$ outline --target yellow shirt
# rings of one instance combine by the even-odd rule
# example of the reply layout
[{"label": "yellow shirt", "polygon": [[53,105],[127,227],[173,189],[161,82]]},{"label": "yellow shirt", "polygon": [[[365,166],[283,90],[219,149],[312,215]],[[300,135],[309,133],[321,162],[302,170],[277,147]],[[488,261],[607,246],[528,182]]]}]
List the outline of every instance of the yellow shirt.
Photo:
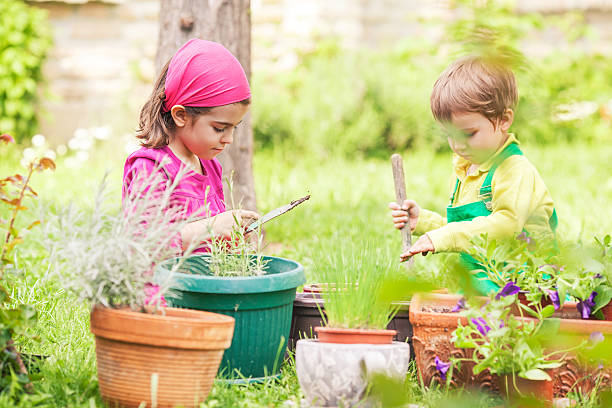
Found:
[{"label": "yellow shirt", "polygon": [[[492,181],[492,213],[488,216],[477,217],[470,221],[447,223],[446,218],[434,212],[422,209],[415,230],[416,235],[426,233],[432,242],[436,252],[467,252],[471,246],[470,239],[486,232],[490,238],[513,237],[524,229],[534,234],[552,233],[548,222],[555,207],[550,194],[536,168],[522,155],[514,155],[505,159],[496,169]],[[495,158],[509,143],[519,143],[514,135],[510,134],[507,141],[497,152],[470,175],[466,174],[471,162],[455,154],[453,156],[454,174],[451,187],[454,191],[456,177],[461,181],[452,207],[468,204],[477,201],[480,189]]]}]

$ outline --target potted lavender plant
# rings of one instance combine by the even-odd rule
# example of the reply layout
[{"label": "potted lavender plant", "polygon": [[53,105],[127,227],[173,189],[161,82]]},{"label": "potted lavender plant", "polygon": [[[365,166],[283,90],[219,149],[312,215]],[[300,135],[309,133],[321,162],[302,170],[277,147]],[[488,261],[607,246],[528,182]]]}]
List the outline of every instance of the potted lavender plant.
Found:
[{"label": "potted lavender plant", "polygon": [[[234,325],[234,318],[207,312],[164,307],[163,295],[169,284],[163,281],[158,289],[149,285],[154,265],[176,253],[173,243],[178,233],[189,219],[180,219],[179,210],[170,206],[170,195],[177,183],[166,182],[162,193],[157,189],[147,187],[163,183],[154,172],[126,202],[122,211],[114,211],[105,205],[104,182],[100,188],[91,211],[85,212],[72,206],[62,209],[45,223],[45,242],[49,251],[52,276],[60,281],[63,287],[91,305],[91,330],[95,336],[99,387],[103,399],[112,406],[138,407],[144,404],[161,407],[185,406],[194,408],[207,397],[216,374],[224,351],[231,343]],[[183,265],[180,257],[172,271]],[[184,253],[189,254],[194,248],[188,248]]]}]

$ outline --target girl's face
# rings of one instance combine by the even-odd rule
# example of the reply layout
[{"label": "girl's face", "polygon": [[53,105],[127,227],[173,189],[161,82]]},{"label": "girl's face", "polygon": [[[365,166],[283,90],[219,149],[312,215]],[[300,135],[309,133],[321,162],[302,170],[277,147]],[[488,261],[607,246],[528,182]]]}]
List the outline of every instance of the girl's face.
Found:
[{"label": "girl's face", "polygon": [[467,112],[453,113],[451,119],[451,123],[446,127],[449,134],[448,141],[451,148],[455,153],[469,161],[476,164],[482,164],[496,152],[503,144],[507,139],[507,132],[513,120],[513,113],[509,108],[502,119],[498,121],[496,126],[487,118],[483,114],[472,112]]},{"label": "girl's face", "polygon": [[175,135],[189,151],[196,155],[203,160],[209,160],[213,158],[223,151],[225,147],[233,142],[233,134],[236,127],[242,120],[248,111],[249,105],[238,103],[211,108],[209,112],[192,118],[187,116],[181,124],[175,120],[177,124]]}]

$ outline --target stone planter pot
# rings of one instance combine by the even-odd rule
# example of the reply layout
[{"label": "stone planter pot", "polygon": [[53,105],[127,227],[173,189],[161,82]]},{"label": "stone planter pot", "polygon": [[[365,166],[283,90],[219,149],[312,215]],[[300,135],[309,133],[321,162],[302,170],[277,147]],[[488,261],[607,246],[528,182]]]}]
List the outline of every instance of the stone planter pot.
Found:
[{"label": "stone planter pot", "polygon": [[[470,358],[473,350],[456,348],[451,342],[451,334],[457,327],[459,321],[464,325],[468,324],[466,319],[450,311],[461,297],[460,295],[430,294],[425,297],[416,295],[412,298],[410,310],[410,319],[413,329],[413,344],[418,372],[424,384],[428,386],[434,383],[442,383],[435,364],[436,355],[444,361],[449,361],[449,357]],[[564,365],[552,371],[554,397],[565,397],[568,392],[580,390],[585,393],[593,389],[599,381],[601,387],[611,386],[612,367],[591,367],[570,354],[564,358]],[[573,339],[578,343],[582,340],[587,340],[592,332],[602,332],[606,337],[612,335],[612,323],[607,321],[587,320],[580,319],[574,303],[566,302],[565,307],[553,316],[561,319],[559,331]],[[498,380],[486,370],[477,375],[472,373],[473,363],[462,363],[461,368],[453,370],[453,376],[450,381],[452,386],[464,386],[487,390],[498,391]]]},{"label": "stone planter pot", "polygon": [[410,348],[408,344],[399,342],[384,345],[323,343],[313,339],[302,339],[297,342],[296,351],[296,369],[299,383],[304,394],[307,406],[316,407],[346,407],[355,406],[363,399],[368,383],[368,376],[374,373],[381,373],[401,380],[406,375],[410,358]]},{"label": "stone planter pot", "polygon": [[102,398],[109,406],[129,407],[152,406],[171,408],[175,406],[196,407],[207,397],[219,367],[224,352],[231,344],[235,319],[223,315],[193,310],[165,308],[162,313],[147,313],[135,312],[128,309],[114,309],[95,307],[91,314],[91,330],[95,337],[99,387]]}]

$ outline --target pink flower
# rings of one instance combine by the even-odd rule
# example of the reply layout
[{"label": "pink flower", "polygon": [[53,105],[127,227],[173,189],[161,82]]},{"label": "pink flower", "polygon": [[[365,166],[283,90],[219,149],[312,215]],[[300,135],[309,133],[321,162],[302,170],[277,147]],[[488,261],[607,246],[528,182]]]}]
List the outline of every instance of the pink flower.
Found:
[{"label": "pink flower", "polygon": [[145,298],[145,305],[157,305],[163,307],[167,307],[167,303],[163,295],[159,294],[160,290],[159,286],[151,284],[152,283],[147,283],[144,289],[146,297]]},{"label": "pink flower", "polygon": [[1,141],[8,144],[9,143],[15,143],[15,141],[13,137],[11,135],[7,134],[3,134],[1,135],[0,136],[0,141]]}]

